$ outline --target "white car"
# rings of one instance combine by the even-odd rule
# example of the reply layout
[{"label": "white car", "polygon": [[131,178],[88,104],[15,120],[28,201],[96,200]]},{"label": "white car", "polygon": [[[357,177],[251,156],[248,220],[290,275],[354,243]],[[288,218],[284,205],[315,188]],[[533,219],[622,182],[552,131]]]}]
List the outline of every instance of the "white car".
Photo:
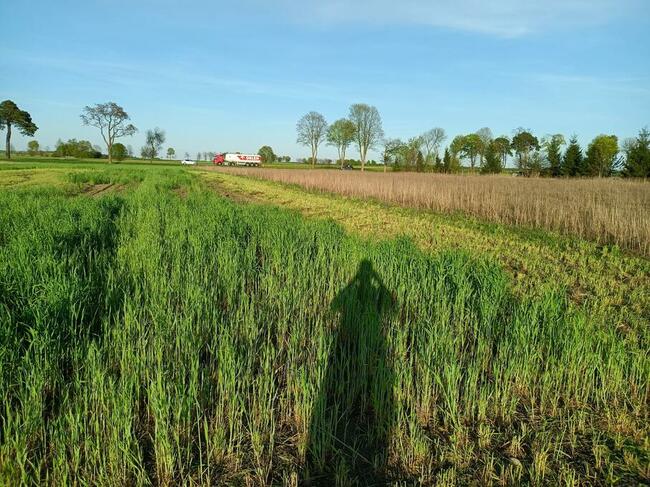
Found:
[{"label": "white car", "polygon": [[195,165],[196,163],[195,161],[188,159],[183,159],[181,162],[182,165]]}]

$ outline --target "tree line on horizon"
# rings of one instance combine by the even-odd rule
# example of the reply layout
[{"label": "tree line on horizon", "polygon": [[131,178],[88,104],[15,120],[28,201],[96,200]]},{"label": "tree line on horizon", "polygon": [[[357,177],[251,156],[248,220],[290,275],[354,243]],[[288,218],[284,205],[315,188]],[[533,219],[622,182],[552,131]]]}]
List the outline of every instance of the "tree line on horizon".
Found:
[{"label": "tree line on horizon", "polygon": [[[128,122],[130,118],[127,112],[120,106],[113,102],[108,102],[84,107],[81,118],[84,125],[91,126],[99,129],[106,146],[107,159],[109,163],[135,157],[132,147],[115,141],[116,139],[134,135],[138,129]],[[0,104],[0,129],[7,128],[6,149],[6,158],[10,160],[13,147],[10,143],[12,126],[16,126],[23,135],[33,136],[38,128],[31,120],[31,116],[28,112],[19,110],[14,102],[7,100]],[[98,159],[103,157],[100,147],[86,140],[78,140],[74,138],[64,142],[59,138],[54,151],[50,154],[55,157],[93,158]],[[146,131],[145,142],[140,151],[140,158],[152,161],[157,158],[166,140],[166,133],[161,129],[157,127]],[[278,160],[290,161],[289,156],[276,156],[268,145],[260,148],[260,155],[268,162],[274,162]],[[27,143],[28,155],[37,155],[41,153],[40,146],[37,140],[32,140]],[[213,160],[215,152],[197,152],[196,160]],[[177,155],[174,147],[168,147],[166,151],[166,158],[171,159]],[[185,151],[185,159],[190,159],[190,154]]]},{"label": "tree line on horizon", "polygon": [[346,151],[352,144],[358,149],[362,172],[366,166],[368,150],[375,149],[381,151],[385,171],[390,164],[396,170],[427,171],[445,173],[459,172],[464,162],[473,170],[486,174],[496,174],[504,171],[509,157],[514,158],[515,166],[520,174],[528,176],[572,177],[606,177],[619,173],[625,176],[645,178],[650,177],[650,133],[646,128],[641,129],[637,137],[626,139],[620,148],[617,135],[596,135],[584,152],[575,135],[568,140],[560,133],[537,138],[529,129],[517,128],[512,138],[504,135],[495,138],[487,126],[473,133],[457,135],[444,150],[444,156],[440,156],[442,145],[447,138],[445,130],[439,127],[433,128],[404,142],[398,138],[385,138],[379,113],[376,107],[363,104],[355,104],[350,107],[348,117],[336,120],[330,126],[322,114],[312,110],[297,121],[297,142],[310,148],[312,165],[316,164],[319,146],[324,142],[337,148],[338,160],[343,168]]},{"label": "tree line on horizon", "polygon": [[461,157],[468,161],[472,169],[479,168],[482,173],[500,173],[505,167],[509,156],[514,158],[515,166],[519,173],[526,176],[577,177],[608,177],[621,170],[626,174],[631,176],[646,177],[650,175],[647,169],[639,171],[637,165],[633,163],[636,157],[635,148],[648,146],[648,132],[643,128],[637,138],[626,141],[622,152],[620,149],[617,136],[601,134],[595,137],[584,152],[575,135],[567,141],[562,134],[549,135],[539,139],[528,130],[522,128],[516,129],[511,139],[504,135],[494,138],[490,129],[485,127],[476,132],[455,137],[446,151],[444,160],[436,159],[434,168],[441,170],[446,168],[448,159],[457,159]]},{"label": "tree line on horizon", "polygon": [[[80,117],[84,125],[91,126],[98,129],[106,145],[109,164],[113,159],[120,160],[133,155],[131,149],[116,141],[116,139],[134,135],[138,130],[133,124],[128,123],[130,118],[127,112],[120,106],[113,102],[108,102],[84,107]],[[38,128],[33,122],[29,113],[19,109],[13,101],[5,100],[0,105],[0,129],[7,129],[5,154],[7,159],[11,159],[11,139],[12,127],[16,127],[23,135],[33,136]],[[96,158],[103,157],[99,146],[93,146],[89,141],[83,140],[70,139],[66,142],[59,140],[53,155],[61,157]],[[165,132],[157,127],[146,131],[145,144],[141,149],[141,157],[153,161],[158,155],[166,139]],[[33,153],[39,152],[40,147],[37,141],[33,140],[28,143],[28,152]]]},{"label": "tree line on horizon", "polygon": [[[352,144],[357,148],[362,172],[367,162],[369,150],[381,150],[384,170],[390,165],[396,170],[407,170],[452,173],[460,171],[464,162],[470,169],[489,174],[501,173],[505,168],[508,159],[512,157],[519,174],[529,176],[574,177],[606,177],[616,174],[644,178],[650,177],[650,132],[644,127],[636,137],[627,139],[620,145],[617,135],[602,134],[595,137],[583,151],[575,135],[568,140],[560,133],[537,138],[529,129],[517,128],[511,138],[504,135],[495,138],[487,126],[473,133],[457,135],[442,152],[442,144],[448,138],[443,128],[437,127],[404,141],[398,138],[385,138],[381,117],[376,107],[361,103],[350,105],[348,116],[337,120],[329,125],[322,114],[311,110],[297,121],[297,142],[310,148],[312,165],[316,164],[319,147],[325,142],[336,148],[341,166],[345,163],[347,150]],[[115,140],[136,134],[138,129],[129,123],[130,117],[122,107],[113,102],[108,102],[84,107],[81,116],[82,124],[98,128],[107,148],[108,163],[133,156],[133,150]],[[38,129],[28,112],[21,110],[11,99],[0,102],[0,130],[6,130],[6,159],[11,157],[11,137],[13,127],[25,136],[33,136]],[[84,140],[71,139],[66,142],[58,141],[54,156],[94,158],[102,157],[100,148]],[[165,132],[158,127],[146,131],[145,144],[141,149],[140,156],[151,161],[157,158],[166,140]],[[275,155],[267,144],[258,151],[265,163],[287,159]],[[33,140],[28,143],[29,153],[39,151],[38,141]],[[169,146],[167,150],[167,158],[175,157],[175,150]],[[207,152],[198,152],[197,160],[212,154]]]}]

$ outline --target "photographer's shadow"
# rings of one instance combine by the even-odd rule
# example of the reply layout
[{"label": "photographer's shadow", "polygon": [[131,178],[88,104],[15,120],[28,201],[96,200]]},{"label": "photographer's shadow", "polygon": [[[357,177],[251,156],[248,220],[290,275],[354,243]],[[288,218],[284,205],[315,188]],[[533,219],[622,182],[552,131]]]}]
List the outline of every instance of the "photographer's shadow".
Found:
[{"label": "photographer's shadow", "polygon": [[332,302],[332,309],[339,314],[340,320],[330,351],[325,373],[313,407],[308,440],[307,463],[302,481],[302,485],[330,485],[354,483],[361,485],[381,485],[385,481],[390,436],[395,420],[393,390],[394,376],[388,353],[386,330],[388,319],[395,307],[395,300],[367,259],[360,263],[357,273],[345,288],[341,290]]}]

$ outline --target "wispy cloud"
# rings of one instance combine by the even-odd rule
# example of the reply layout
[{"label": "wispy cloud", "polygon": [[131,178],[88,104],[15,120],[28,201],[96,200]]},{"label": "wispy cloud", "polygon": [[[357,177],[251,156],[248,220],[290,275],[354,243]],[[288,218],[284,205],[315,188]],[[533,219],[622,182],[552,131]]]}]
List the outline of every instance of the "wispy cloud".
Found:
[{"label": "wispy cloud", "polygon": [[260,95],[291,99],[312,99],[316,98],[338,100],[338,96],[327,84],[312,82],[266,80],[223,75],[203,74],[195,74],[196,68],[181,63],[165,66],[83,59],[60,56],[36,56],[24,54],[18,51],[10,51],[0,48],[0,53],[4,51],[20,58],[21,64],[68,73],[84,78],[131,87],[171,86],[189,90],[204,90],[217,89],[235,94],[252,95]]},{"label": "wispy cloud", "polygon": [[[342,23],[340,22],[387,24],[415,24],[469,31],[505,37],[516,37],[557,27],[604,23],[621,16],[640,14],[650,15],[650,3],[646,0],[441,0],[301,0],[278,0],[273,6],[285,12],[298,22]],[[247,0],[255,3],[261,0]]]},{"label": "wispy cloud", "polygon": [[18,50],[0,48],[0,53],[11,59],[19,60],[20,64],[68,73],[82,78],[130,87],[173,86],[186,90],[215,89],[235,94],[268,96],[291,99],[312,99],[316,96],[326,99],[339,99],[327,84],[312,82],[261,79],[257,77],[246,78],[222,74],[216,75],[209,72],[196,74],[196,69],[189,65],[181,63],[160,65],[108,61],[62,56],[41,56],[24,53]]},{"label": "wispy cloud", "polygon": [[528,81],[551,88],[562,89],[569,89],[574,92],[587,90],[592,92],[624,94],[625,95],[640,95],[645,96],[650,95],[650,79],[646,77],[627,77],[584,75],[567,74],[557,73],[535,73],[524,75]]}]

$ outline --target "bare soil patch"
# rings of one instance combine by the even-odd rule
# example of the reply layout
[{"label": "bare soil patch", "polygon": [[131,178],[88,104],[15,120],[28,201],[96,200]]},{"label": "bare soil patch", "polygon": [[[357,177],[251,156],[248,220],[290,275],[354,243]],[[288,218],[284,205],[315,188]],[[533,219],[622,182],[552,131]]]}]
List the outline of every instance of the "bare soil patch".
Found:
[{"label": "bare soil patch", "polygon": [[82,192],[82,194],[93,197],[98,197],[105,193],[110,192],[114,192],[123,190],[126,186],[126,184],[106,183],[108,184],[95,184],[87,186]]},{"label": "bare soil patch", "polygon": [[208,188],[224,197],[229,199],[235,202],[240,203],[263,202],[263,200],[255,197],[255,193],[248,193],[241,191],[237,191],[232,188],[225,186],[220,180],[211,178],[205,180]]}]

